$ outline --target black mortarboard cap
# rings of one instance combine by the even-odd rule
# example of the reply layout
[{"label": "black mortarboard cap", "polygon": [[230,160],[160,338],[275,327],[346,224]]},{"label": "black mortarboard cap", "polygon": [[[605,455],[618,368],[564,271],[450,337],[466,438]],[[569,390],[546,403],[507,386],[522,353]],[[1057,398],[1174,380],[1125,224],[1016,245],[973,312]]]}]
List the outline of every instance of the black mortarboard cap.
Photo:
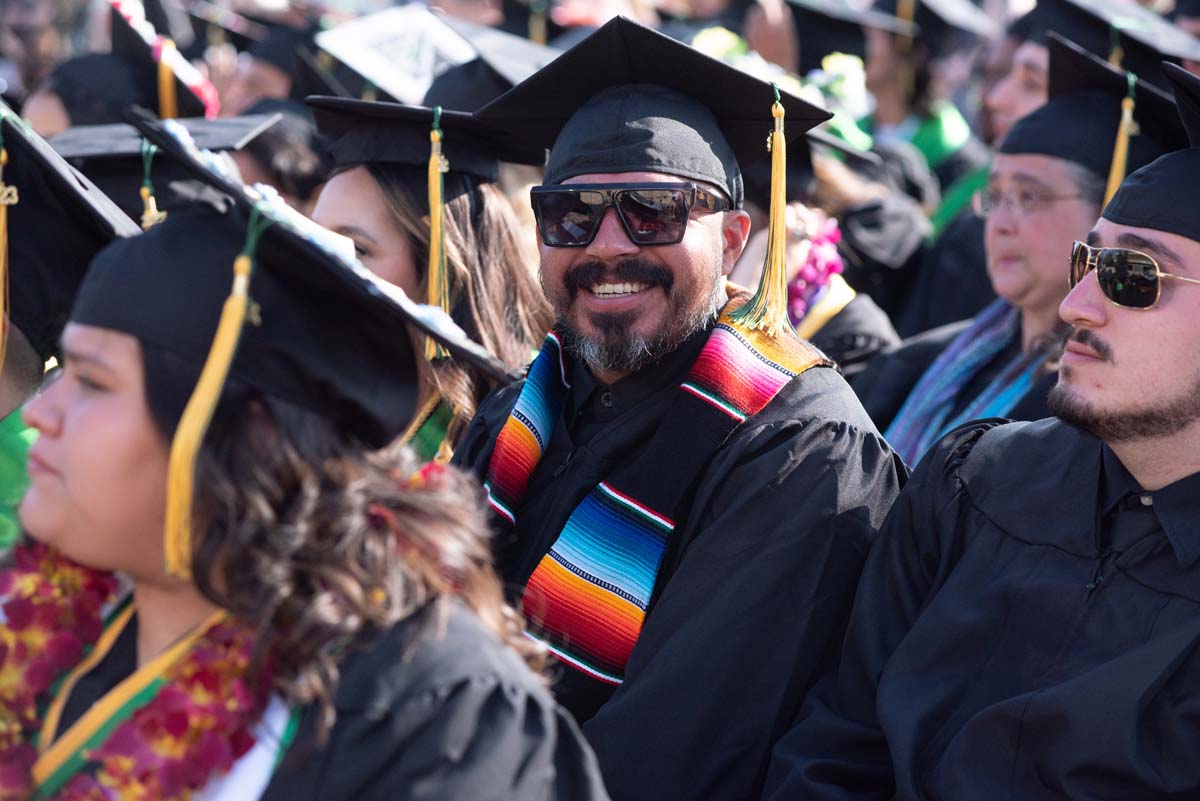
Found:
[{"label": "black mortarboard cap", "polygon": [[862,27],[872,27],[911,37],[916,34],[916,25],[869,7],[853,4],[845,0],[788,0],[798,37],[800,54],[799,74],[804,75],[813,70],[821,68],[824,57],[831,53],[840,52],[865,58],[865,39]]},{"label": "black mortarboard cap", "polygon": [[[1048,155],[1081,165],[1102,177],[1109,176],[1122,115],[1122,101],[1129,93],[1128,74],[1053,33],[1050,38],[1049,101],[1015,123],[998,150],[1003,153]],[[1139,132],[1129,138],[1127,161],[1120,177],[1147,164],[1167,152],[1186,146],[1186,137],[1171,97],[1139,79],[1134,88],[1134,118]]]},{"label": "black mortarboard cap", "polygon": [[193,43],[194,33],[189,21],[189,17],[184,9],[171,0],[141,0],[146,20],[162,35],[170,37],[181,50],[186,49]]},{"label": "black mortarboard cap", "polygon": [[477,54],[477,58],[448,68],[435,77],[421,101],[423,105],[463,111],[475,111],[543,67],[559,55],[560,51],[499,30],[456,19],[446,15],[436,14],[442,22],[468,42]]},{"label": "black mortarboard cap", "polygon": [[1175,0],[1174,7],[1171,14],[1171,20],[1177,20],[1180,18],[1196,18],[1200,17],[1200,0]]},{"label": "black mortarboard cap", "polygon": [[178,122],[160,122],[143,113],[135,121],[140,132],[193,176],[235,201],[223,209],[200,203],[180,210],[136,240],[108,248],[96,259],[75,303],[72,320],[126,332],[171,352],[198,369],[208,357],[222,308],[233,281],[232,265],[246,243],[249,219],[255,206],[274,223],[263,232],[252,255],[256,265],[248,292],[258,308],[258,322],[246,322],[230,372],[244,383],[327,416],[371,446],[380,448],[402,432],[417,408],[417,365],[406,326],[413,325],[441,341],[458,356],[496,375],[500,370],[486,352],[466,339],[447,319],[414,303],[361,267],[344,241],[258,189],[240,186],[232,175],[215,172],[208,154],[200,154],[177,137]]},{"label": "black mortarboard cap", "polygon": [[141,232],[102,192],[72,168],[20,120],[13,111],[0,102],[0,123],[9,160],[3,171],[3,184],[16,189],[17,201],[7,209],[9,320],[20,330],[43,362],[58,353],[59,336],[92,256],[116,238],[135,236]]},{"label": "black mortarboard cap", "polygon": [[1183,59],[1200,60],[1200,41],[1153,11],[1136,3],[1123,0],[1039,0],[1037,6],[1010,26],[1010,34],[1022,41],[1031,41],[1047,44],[1049,32],[1056,33],[1094,54],[1107,59],[1112,58],[1114,45],[1120,46],[1121,67],[1134,73],[1139,79],[1167,89],[1159,65],[1162,60],[1177,61]]},{"label": "black mortarboard cap", "polygon": [[223,209],[200,203],[181,210],[141,237],[107,247],[93,261],[72,310],[71,320],[128,333],[190,364],[199,376],[174,431],[168,467],[164,539],[167,572],[189,577],[193,550],[191,534],[196,457],[229,375],[241,384],[318,413],[371,448],[384,447],[403,431],[416,410],[420,380],[408,326],[416,326],[461,360],[496,376],[504,372],[484,350],[467,339],[445,313],[416,305],[399,289],[379,279],[358,262],[349,241],[314,224],[269,190],[241,186],[206,152],[194,148],[177,122],[158,122],[145,111],[131,119],[144,136],[203,181],[234,200]]},{"label": "black mortarboard cap", "polygon": [[[914,0],[914,12],[911,21],[920,29],[915,41],[926,44],[934,55],[946,55],[976,37],[984,39],[996,39],[1003,33],[1003,27],[971,0]],[[900,0],[876,0],[871,7],[885,17],[898,17],[904,21],[903,4]],[[880,23],[864,20],[866,26],[892,30],[890,22]]]},{"label": "black mortarboard cap", "polygon": [[[616,17],[565,53],[477,113],[480,118],[533,145],[551,147],[545,181],[551,185],[582,174],[655,171],[713,183],[725,190],[736,205],[742,203],[741,165],[751,165],[767,154],[767,138],[773,129],[772,108],[774,94],[770,84],[626,18]],[[779,93],[787,136],[797,136],[831,117],[827,112],[783,91]]]},{"label": "black mortarboard cap", "polygon": [[110,0],[112,53],[126,59],[134,66],[142,93],[157,100],[153,106],[165,115],[159,84],[159,65],[164,59],[174,77],[175,116],[186,117],[216,116],[219,105],[215,88],[162,36],[145,19],[142,4],[133,0]]},{"label": "black mortarboard cap", "polygon": [[[140,192],[145,176],[143,149],[144,137],[128,123],[96,126],[74,127],[52,138],[49,145],[82,172],[133,220],[142,220],[143,202]],[[209,120],[201,118],[179,120],[202,148],[214,151],[240,150],[282,119],[278,113]],[[198,200],[214,201],[214,192],[208,184],[199,181],[176,161],[157,153],[151,160],[150,178],[158,210],[168,212]]]},{"label": "black mortarboard cap", "polygon": [[1173,64],[1165,63],[1162,70],[1173,90],[1179,117],[1188,135],[1190,147],[1169,153],[1130,175],[1121,185],[1102,213],[1104,218],[1121,225],[1153,229],[1179,235],[1200,242],[1200,215],[1196,214],[1194,199],[1200,186],[1200,78]]},{"label": "black mortarboard cap", "polygon": [[287,25],[278,23],[266,26],[266,36],[252,45],[248,52],[254,58],[272,65],[290,77],[294,76],[298,69],[297,50],[302,47],[311,49],[314,45],[315,29],[300,29]]},{"label": "black mortarboard cap", "polygon": [[[434,115],[433,108],[329,97],[310,97],[307,102],[312,109],[320,132],[332,140],[328,149],[336,167],[368,163],[394,163],[424,165],[429,162],[431,146],[430,134]],[[442,151],[451,172],[465,173],[487,181],[498,180],[498,161],[542,165],[546,151],[540,145],[524,143],[496,130],[468,113],[443,110],[439,122],[442,133]]]}]

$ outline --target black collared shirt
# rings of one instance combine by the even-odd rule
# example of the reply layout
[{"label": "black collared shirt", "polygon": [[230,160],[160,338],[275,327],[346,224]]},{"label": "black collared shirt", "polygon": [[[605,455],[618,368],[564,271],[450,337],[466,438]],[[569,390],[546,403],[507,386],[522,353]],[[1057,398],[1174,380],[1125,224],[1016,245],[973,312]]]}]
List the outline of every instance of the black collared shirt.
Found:
[{"label": "black collared shirt", "polygon": [[1195,559],[1200,536],[1200,473],[1152,493],[1143,490],[1102,442],[1054,420],[963,429],[947,437],[919,466],[881,531],[860,583],[840,669],[811,692],[796,727],[777,747],[767,799],[859,800],[872,799],[928,800],[1175,799],[1200,798],[1200,564]]}]

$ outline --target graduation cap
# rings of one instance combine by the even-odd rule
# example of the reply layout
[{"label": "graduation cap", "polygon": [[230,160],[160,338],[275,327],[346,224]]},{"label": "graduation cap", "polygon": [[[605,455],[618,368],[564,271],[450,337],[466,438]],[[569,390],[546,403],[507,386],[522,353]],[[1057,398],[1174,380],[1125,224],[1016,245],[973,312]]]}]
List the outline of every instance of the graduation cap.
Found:
[{"label": "graduation cap", "polygon": [[187,11],[192,23],[194,38],[209,46],[227,43],[232,45],[240,52],[248,51],[255,43],[265,39],[268,32],[267,27],[229,9],[206,0],[193,0]]},{"label": "graduation cap", "polygon": [[1189,146],[1167,154],[1133,173],[1123,182],[1102,213],[1104,218],[1121,225],[1146,228],[1175,234],[1200,242],[1200,220],[1191,201],[1200,186],[1200,79],[1175,64],[1164,63],[1163,72],[1174,93],[1178,115],[1187,133]]},{"label": "graduation cap", "polygon": [[196,148],[177,121],[158,121],[146,112],[130,118],[142,135],[202,180],[234,201],[223,209],[200,203],[180,210],[143,236],[108,247],[94,260],[76,301],[71,320],[128,333],[176,356],[200,372],[175,429],[169,461],[165,537],[168,572],[187,577],[192,557],[191,520],[196,456],[227,379],[323,415],[370,448],[382,448],[402,432],[417,408],[418,370],[407,332],[414,325],[462,359],[497,377],[504,371],[488,353],[473,343],[443,313],[414,303],[399,289],[377,278],[354,258],[351,241],[320,227],[289,207],[267,187],[242,187],[211,154]]},{"label": "graduation cap", "polygon": [[548,64],[559,52],[505,32],[445,16],[417,3],[384,11],[341,25],[317,35],[318,46],[355,72],[362,80],[401,102],[421,106],[437,106],[462,112],[472,112]]},{"label": "graduation cap", "polygon": [[[4,104],[0,102],[0,238],[0,266],[9,322],[22,333],[42,362],[58,354],[60,333],[92,256],[114,239],[139,235],[139,229],[97,188],[74,170]],[[6,343],[4,326],[0,326],[0,365]]]},{"label": "graduation cap", "polygon": [[133,0],[109,0],[113,54],[121,56],[137,67],[139,83],[157,99],[156,107],[163,118],[184,117],[216,117],[219,106],[216,89],[182,56],[171,39],[160,35],[146,19],[142,4]]},{"label": "graduation cap", "polygon": [[119,120],[125,109],[133,105],[153,103],[155,95],[147,86],[135,64],[119,56],[106,53],[77,56],[57,65],[48,77],[45,88],[60,99],[72,125],[96,125]]},{"label": "graduation cap", "polygon": [[[472,191],[473,180],[493,182],[499,179],[499,161],[541,165],[545,157],[545,148],[510,139],[468,113],[382,102],[373,102],[332,97],[312,97],[307,100],[313,110],[319,132],[333,139],[328,149],[336,167],[370,163],[385,163],[427,166],[430,216],[430,248],[427,283],[429,304],[450,312],[450,287],[444,263],[444,238],[441,223],[443,205],[447,199]],[[426,354],[429,359],[444,358],[447,354],[428,342]]]},{"label": "graduation cap", "polygon": [[1170,96],[1123,70],[1119,70],[1076,45],[1052,34],[1050,43],[1049,101],[1017,122],[999,148],[1002,153],[1047,155],[1081,165],[1096,174],[1108,178],[1105,200],[1112,196],[1128,171],[1138,169],[1170,151],[1186,146],[1186,137]]},{"label": "graduation cap", "polygon": [[170,0],[141,0],[146,20],[153,26],[156,31],[169,38],[183,51],[192,45],[194,38],[194,33],[187,14],[183,8]]},{"label": "graduation cap", "polygon": [[[915,24],[919,31],[916,40],[926,45],[935,56],[943,56],[957,49],[962,41],[969,38],[994,39],[1002,35],[1004,29],[982,9],[969,0],[875,0],[872,8],[883,15],[897,18],[901,21]],[[869,21],[864,21],[864,25],[894,32],[888,23],[882,25]],[[913,41],[911,37],[905,36],[902,41]]]},{"label": "graduation cap", "polygon": [[[127,124],[103,125],[73,127],[52,138],[48,144],[61,156],[69,160],[97,186],[103,190],[129,218],[140,221],[145,229],[162,220],[165,214],[182,205],[202,199],[215,199],[210,185],[198,181],[175,161],[160,157],[135,128]],[[240,150],[281,120],[281,114],[263,114],[210,120],[202,118],[178,120],[201,148],[213,151]]]},{"label": "graduation cap", "polygon": [[800,55],[799,74],[804,75],[813,70],[820,69],[825,56],[835,51],[866,58],[863,27],[871,27],[911,38],[917,34],[916,25],[889,14],[843,0],[788,0],[798,37]]},{"label": "graduation cap", "polygon": [[1135,74],[1138,78],[1168,90],[1159,66],[1162,60],[1200,60],[1200,40],[1139,3],[1120,0],[1039,0],[1035,8],[1014,22],[1010,28],[1010,34],[1019,40],[1047,44],[1049,34],[1053,32]]},{"label": "graduation cap", "polygon": [[664,173],[711,183],[726,191],[737,208],[743,201],[741,166],[750,166],[769,152],[773,158],[768,256],[759,290],[743,308],[739,320],[750,328],[763,328],[773,334],[791,330],[786,311],[785,231],[785,158],[787,135],[797,136],[831,117],[829,113],[740,70],[627,18],[617,17],[477,113],[478,117],[533,145],[551,147],[544,182],[554,185],[580,175],[645,171]]},{"label": "graduation cap", "polygon": [[1171,20],[1177,20],[1180,18],[1200,18],[1200,0],[1175,0],[1174,7],[1171,14]]}]

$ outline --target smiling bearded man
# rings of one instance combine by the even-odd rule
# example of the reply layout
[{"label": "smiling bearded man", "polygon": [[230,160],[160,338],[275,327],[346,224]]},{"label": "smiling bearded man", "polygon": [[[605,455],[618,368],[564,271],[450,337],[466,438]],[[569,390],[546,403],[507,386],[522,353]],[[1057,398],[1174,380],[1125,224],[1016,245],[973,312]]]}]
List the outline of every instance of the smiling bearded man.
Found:
[{"label": "smiling bearded man", "polygon": [[[750,232],[739,165],[760,159],[773,124],[771,86],[626,19],[617,18],[478,114],[523,140],[552,145],[545,184],[530,193],[539,229],[542,283],[559,320],[526,378],[486,399],[455,457],[485,480],[494,515],[495,547],[502,575],[518,595],[532,637],[545,643],[558,659],[555,694],[585,727],[613,798],[720,801],[758,797],[774,740],[788,727],[812,681],[837,657],[850,600],[870,541],[899,488],[904,472],[835,368],[786,326],[774,334],[757,326],[750,311],[771,293],[751,294],[725,282]],[[779,99],[788,135],[797,137],[827,114],[785,94]]]}]

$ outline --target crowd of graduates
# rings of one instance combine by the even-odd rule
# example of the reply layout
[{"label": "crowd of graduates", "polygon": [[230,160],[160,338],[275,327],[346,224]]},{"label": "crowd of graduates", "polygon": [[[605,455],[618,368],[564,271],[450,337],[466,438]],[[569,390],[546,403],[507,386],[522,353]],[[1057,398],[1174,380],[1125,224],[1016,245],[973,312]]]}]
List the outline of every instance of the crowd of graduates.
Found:
[{"label": "crowd of graduates", "polygon": [[1200,5],[1184,0],[463,0],[0,0],[0,749],[0,801],[316,800],[929,801],[1200,798],[1200,148]]}]

